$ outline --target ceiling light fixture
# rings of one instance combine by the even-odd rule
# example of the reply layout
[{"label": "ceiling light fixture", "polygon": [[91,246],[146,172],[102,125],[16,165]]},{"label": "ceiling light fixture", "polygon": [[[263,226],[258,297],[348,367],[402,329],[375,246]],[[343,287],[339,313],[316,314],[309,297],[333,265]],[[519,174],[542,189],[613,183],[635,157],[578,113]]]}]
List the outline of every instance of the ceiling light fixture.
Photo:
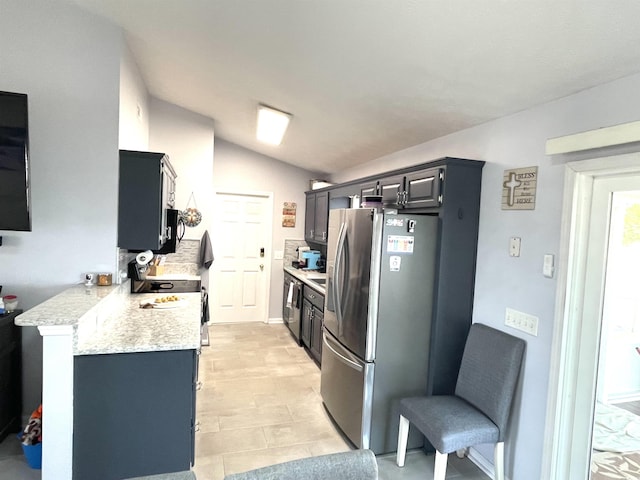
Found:
[{"label": "ceiling light fixture", "polygon": [[263,105],[258,105],[258,112],[257,133],[256,131],[257,140],[266,143],[273,145],[280,145],[291,118],[291,114],[286,113]]}]

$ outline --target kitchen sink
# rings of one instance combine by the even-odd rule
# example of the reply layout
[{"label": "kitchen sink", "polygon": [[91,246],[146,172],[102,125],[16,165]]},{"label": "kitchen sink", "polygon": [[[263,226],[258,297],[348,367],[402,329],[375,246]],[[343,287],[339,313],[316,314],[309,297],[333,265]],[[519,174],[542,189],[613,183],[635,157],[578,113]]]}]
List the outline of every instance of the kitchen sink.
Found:
[{"label": "kitchen sink", "polygon": [[325,285],[326,283],[326,278],[310,278],[309,280],[316,283],[320,285]]}]

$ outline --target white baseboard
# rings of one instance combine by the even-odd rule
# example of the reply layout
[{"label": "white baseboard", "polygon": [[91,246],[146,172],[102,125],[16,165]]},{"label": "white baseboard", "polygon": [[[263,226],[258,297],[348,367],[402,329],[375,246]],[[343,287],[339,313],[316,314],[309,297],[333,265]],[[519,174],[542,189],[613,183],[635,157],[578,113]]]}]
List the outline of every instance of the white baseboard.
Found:
[{"label": "white baseboard", "polygon": [[[482,455],[481,455],[479,451],[472,447],[470,447],[467,456],[472,463],[473,463],[488,476],[491,478],[495,478],[494,476],[495,472],[494,465]],[[505,480],[509,480],[509,478],[505,474]]]},{"label": "white baseboard", "polygon": [[631,402],[640,401],[640,393],[634,393],[623,394],[609,395],[608,398],[608,402],[612,404]]},{"label": "white baseboard", "polygon": [[274,318],[268,318],[267,323],[270,324],[280,324],[284,323],[283,318],[281,317],[279,317]]}]

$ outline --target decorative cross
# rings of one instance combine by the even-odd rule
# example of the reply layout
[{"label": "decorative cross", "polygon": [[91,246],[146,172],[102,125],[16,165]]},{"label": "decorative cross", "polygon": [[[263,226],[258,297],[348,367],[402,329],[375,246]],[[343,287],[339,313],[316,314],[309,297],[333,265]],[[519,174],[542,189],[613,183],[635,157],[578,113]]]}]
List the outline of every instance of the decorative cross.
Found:
[{"label": "decorative cross", "polygon": [[504,188],[508,188],[509,192],[508,205],[513,206],[515,199],[515,189],[520,186],[523,182],[516,180],[516,173],[512,172],[509,175],[509,180],[503,184]]}]

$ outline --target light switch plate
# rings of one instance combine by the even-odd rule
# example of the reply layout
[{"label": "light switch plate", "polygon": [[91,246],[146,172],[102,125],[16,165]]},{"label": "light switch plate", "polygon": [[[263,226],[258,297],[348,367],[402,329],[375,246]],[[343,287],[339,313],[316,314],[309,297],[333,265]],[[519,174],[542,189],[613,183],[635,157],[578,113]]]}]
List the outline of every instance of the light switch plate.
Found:
[{"label": "light switch plate", "polygon": [[554,273],[554,255],[550,254],[545,254],[544,256],[543,267],[543,275],[548,278],[552,278]]},{"label": "light switch plate", "polygon": [[277,250],[275,251],[274,252],[274,260],[282,260],[283,258],[283,251],[279,251]]},{"label": "light switch plate", "polygon": [[538,336],[538,325],[539,321],[538,317],[522,312],[510,308],[506,308],[505,325],[509,326],[534,336]]}]

